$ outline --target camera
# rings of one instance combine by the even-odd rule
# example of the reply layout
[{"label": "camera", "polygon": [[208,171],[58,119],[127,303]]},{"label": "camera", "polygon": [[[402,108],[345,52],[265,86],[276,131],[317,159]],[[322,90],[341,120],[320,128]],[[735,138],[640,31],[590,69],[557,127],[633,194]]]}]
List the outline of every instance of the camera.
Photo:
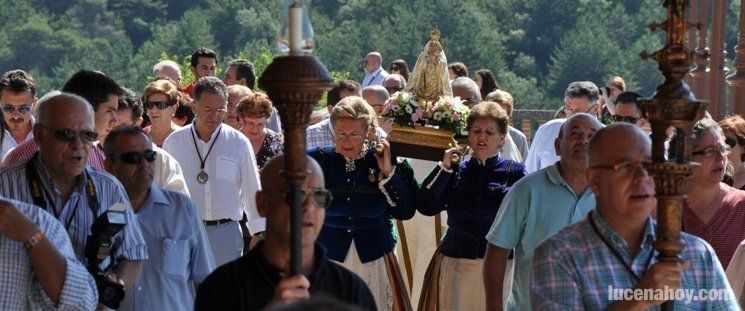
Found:
[{"label": "camera", "polygon": [[101,269],[100,265],[115,252],[121,242],[114,237],[127,223],[124,211],[114,210],[110,209],[96,219],[91,227],[91,233],[88,237],[85,250],[85,256],[87,260],[87,269],[93,276],[96,282],[99,295],[99,302],[109,308],[117,309],[124,296],[124,289],[123,285],[110,280],[106,275],[110,270],[113,264],[113,259],[105,269]]}]

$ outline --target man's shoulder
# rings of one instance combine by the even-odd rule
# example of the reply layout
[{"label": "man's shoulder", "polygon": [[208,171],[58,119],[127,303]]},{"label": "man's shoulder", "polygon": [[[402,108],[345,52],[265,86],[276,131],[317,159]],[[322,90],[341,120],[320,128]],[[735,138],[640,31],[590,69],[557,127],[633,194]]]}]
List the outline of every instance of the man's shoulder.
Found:
[{"label": "man's shoulder", "polygon": [[317,123],[312,125],[307,128],[306,132],[310,133],[311,132],[319,132],[323,130],[328,130],[330,122],[328,118]]},{"label": "man's shoulder", "polygon": [[549,166],[528,174],[523,177],[519,180],[512,186],[510,191],[529,192],[545,189],[544,187],[554,185],[550,182],[548,174],[548,169],[552,166]]},{"label": "man's shoulder", "polygon": [[581,249],[587,245],[588,228],[591,228],[588,219],[583,219],[583,220],[565,227],[560,230],[540,243],[537,248],[535,257],[539,257],[559,252],[567,254],[577,254],[577,251]]},{"label": "man's shoulder", "polygon": [[514,140],[523,140],[523,141],[527,139],[526,135],[521,131],[519,129],[515,128],[512,126],[508,126],[508,131]]}]

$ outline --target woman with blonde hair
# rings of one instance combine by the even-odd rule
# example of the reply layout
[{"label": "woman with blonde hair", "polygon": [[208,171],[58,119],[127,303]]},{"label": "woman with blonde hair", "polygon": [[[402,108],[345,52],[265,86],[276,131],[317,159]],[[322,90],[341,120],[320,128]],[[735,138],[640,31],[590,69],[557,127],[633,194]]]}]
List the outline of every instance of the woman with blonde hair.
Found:
[{"label": "woman with blonde hair", "polygon": [[[375,130],[375,121],[377,117],[365,100],[356,95],[341,100],[331,111],[330,121],[333,129],[334,147],[318,147],[311,150],[310,154],[321,166],[324,174],[326,187],[334,196],[331,206],[327,208],[323,228],[317,241],[327,249],[327,256],[358,274],[370,288],[379,310],[411,310],[411,304],[394,253],[395,240],[392,234],[392,219],[405,220],[412,218],[415,212],[414,201],[415,192],[408,184],[414,174],[412,168],[404,163],[397,164],[391,152],[389,143],[384,139],[374,142],[368,139]],[[382,147],[381,155],[376,152],[376,143]]]},{"label": "woman with blonde hair", "polygon": [[745,161],[743,161],[745,158],[745,119],[738,115],[734,115],[720,121],[719,124],[723,131],[726,145],[730,148],[730,152],[728,155],[728,159],[734,169],[732,178],[733,182],[732,186],[741,190],[745,190]]},{"label": "woman with blonde hair", "polygon": [[180,128],[180,127],[171,121],[178,107],[179,92],[175,85],[169,80],[164,79],[154,81],[148,84],[144,89],[142,97],[143,106],[145,109],[151,124],[147,132],[151,139],[158,147],[162,147],[165,140],[172,132]]}]

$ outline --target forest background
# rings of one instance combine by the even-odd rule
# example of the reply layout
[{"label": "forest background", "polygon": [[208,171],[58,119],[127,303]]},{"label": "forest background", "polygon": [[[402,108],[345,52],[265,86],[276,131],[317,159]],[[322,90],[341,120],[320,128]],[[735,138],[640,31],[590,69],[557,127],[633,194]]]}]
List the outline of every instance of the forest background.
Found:
[{"label": "forest background", "polygon": [[[662,79],[654,62],[641,60],[639,54],[642,50],[654,51],[662,46],[663,32],[651,33],[647,26],[654,21],[663,21],[665,13],[659,0],[314,0],[311,7],[311,17],[315,32],[316,49],[314,53],[337,78],[363,79],[363,58],[367,52],[376,50],[382,53],[386,70],[393,59],[403,58],[412,68],[434,25],[439,26],[448,62],[463,61],[473,76],[478,69],[487,68],[494,72],[501,87],[514,95],[517,109],[555,109],[561,105],[564,90],[571,81],[590,80],[602,86],[613,75],[625,77],[629,89],[650,96]],[[139,93],[150,78],[152,65],[160,59],[173,59],[180,63],[186,80],[192,79],[187,63],[194,48],[205,46],[217,50],[220,70],[232,58],[245,58],[255,63],[258,77],[278,52],[275,42],[279,20],[279,0],[269,0],[0,0],[0,71],[23,69],[31,72],[37,80],[41,93],[60,88],[71,74],[82,68],[101,70],[125,86]],[[731,66],[737,35],[739,0],[729,1],[726,24],[727,66]]]}]

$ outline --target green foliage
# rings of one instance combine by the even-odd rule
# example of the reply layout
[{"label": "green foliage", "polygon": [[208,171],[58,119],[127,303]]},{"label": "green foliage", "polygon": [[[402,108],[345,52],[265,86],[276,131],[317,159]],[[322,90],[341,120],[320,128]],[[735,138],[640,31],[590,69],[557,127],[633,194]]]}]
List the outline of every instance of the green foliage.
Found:
[{"label": "green foliage", "polygon": [[[425,0],[325,0],[312,2],[311,12],[316,44],[314,54],[326,65],[334,79],[362,80],[364,55],[372,50],[382,52],[386,69],[393,59],[403,58],[412,69],[420,51],[429,38],[429,32],[436,24],[441,29],[443,46],[449,62],[463,61],[472,73],[486,67],[494,72],[502,89],[512,93],[518,108],[555,108],[560,105],[564,89],[570,81],[589,80],[602,85],[613,75],[623,76],[630,89],[649,96],[662,79],[654,62],[640,60],[641,50],[654,51],[662,47],[663,33],[650,33],[646,26],[651,22],[665,19],[661,0]],[[279,24],[279,6],[277,0],[228,0],[218,1],[196,0],[0,0],[0,71],[19,68],[29,70],[39,82],[39,92],[60,88],[71,74],[82,68],[102,70],[123,85],[139,92],[150,79],[152,67],[160,59],[171,59],[181,64],[185,84],[194,79],[189,64],[190,54],[198,47],[209,47],[218,51],[218,72],[223,71],[228,61],[235,58],[243,58],[253,61],[258,77],[279,53],[276,47],[277,28]],[[729,1],[726,39],[729,58],[736,43],[740,0]]]}]

